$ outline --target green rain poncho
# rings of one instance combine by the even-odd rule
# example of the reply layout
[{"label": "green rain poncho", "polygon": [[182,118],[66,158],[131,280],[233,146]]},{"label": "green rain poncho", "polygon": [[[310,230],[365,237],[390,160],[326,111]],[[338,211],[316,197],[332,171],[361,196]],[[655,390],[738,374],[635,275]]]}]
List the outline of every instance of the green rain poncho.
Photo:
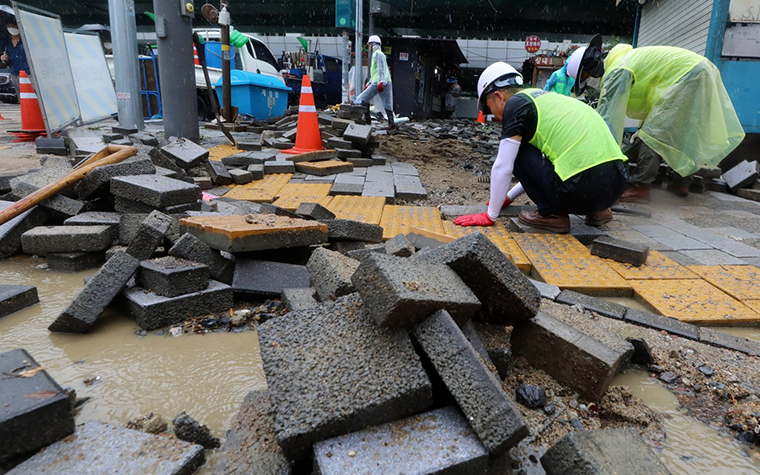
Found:
[{"label": "green rain poncho", "polygon": [[704,57],[684,49],[665,46],[634,48],[621,43],[612,49],[606,58],[598,111],[613,129],[619,143],[622,138],[626,115],[643,121],[639,134],[640,138],[682,176],[691,175],[703,166],[715,166],[744,140],[744,132],[716,67]]}]

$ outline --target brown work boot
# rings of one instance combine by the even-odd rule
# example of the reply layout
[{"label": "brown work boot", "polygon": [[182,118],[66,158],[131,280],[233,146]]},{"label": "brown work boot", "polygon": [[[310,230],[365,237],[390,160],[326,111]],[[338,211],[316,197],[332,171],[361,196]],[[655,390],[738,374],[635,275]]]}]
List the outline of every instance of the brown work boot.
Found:
[{"label": "brown work boot", "polygon": [[688,185],[678,184],[674,181],[670,181],[667,186],[667,191],[673,193],[677,196],[682,197],[687,197],[689,194],[689,188]]},{"label": "brown work boot", "polygon": [[519,213],[518,218],[520,222],[526,225],[562,234],[570,232],[570,223],[568,214],[564,213],[553,214],[548,216],[543,216],[537,211],[523,211]]},{"label": "brown work boot", "polygon": [[627,188],[621,196],[619,200],[620,202],[643,203],[648,203],[651,201],[650,190],[647,185],[641,185],[629,184]]},{"label": "brown work boot", "polygon": [[600,226],[609,222],[613,219],[612,209],[608,208],[603,210],[599,211],[586,215],[585,224],[591,226]]}]

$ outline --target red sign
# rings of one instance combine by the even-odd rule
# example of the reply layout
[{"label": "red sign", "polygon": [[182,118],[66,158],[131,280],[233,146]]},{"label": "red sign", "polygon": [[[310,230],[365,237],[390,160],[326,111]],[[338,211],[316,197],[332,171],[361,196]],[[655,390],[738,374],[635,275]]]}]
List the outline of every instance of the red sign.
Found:
[{"label": "red sign", "polygon": [[535,53],[539,51],[541,47],[541,40],[538,36],[532,35],[527,37],[525,41],[525,48],[527,52],[531,53]]}]

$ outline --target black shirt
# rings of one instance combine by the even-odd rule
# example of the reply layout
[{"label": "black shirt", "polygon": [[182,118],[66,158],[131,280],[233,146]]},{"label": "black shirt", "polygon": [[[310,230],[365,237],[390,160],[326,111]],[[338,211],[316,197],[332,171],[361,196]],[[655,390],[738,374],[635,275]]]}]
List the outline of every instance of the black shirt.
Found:
[{"label": "black shirt", "polygon": [[515,94],[508,99],[505,105],[502,118],[502,129],[501,140],[517,136],[521,136],[523,142],[529,142],[535,134],[537,126],[538,114],[534,103],[523,94]]}]

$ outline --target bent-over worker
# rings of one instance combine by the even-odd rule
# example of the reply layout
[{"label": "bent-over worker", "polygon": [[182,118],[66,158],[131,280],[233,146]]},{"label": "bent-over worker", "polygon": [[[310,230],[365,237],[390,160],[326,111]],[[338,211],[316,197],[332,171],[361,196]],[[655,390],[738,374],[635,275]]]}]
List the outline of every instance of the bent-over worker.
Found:
[{"label": "bent-over worker", "polygon": [[[527,225],[559,233],[566,233],[570,231],[569,213],[586,215],[586,224],[598,226],[610,221],[613,217],[609,207],[617,201],[625,189],[627,182],[626,158],[621,151],[604,121],[592,108],[576,99],[538,89],[523,89],[522,76],[511,66],[502,61],[488,67],[481,76],[478,83],[479,108],[486,114],[492,113],[502,121],[502,132],[498,155],[491,171],[490,199],[487,212],[456,218],[455,224],[466,226],[489,226],[494,224],[503,205],[508,205],[524,191],[537,206],[537,211],[522,211],[518,220]],[[513,175],[521,181],[513,189],[508,191]]]}]

